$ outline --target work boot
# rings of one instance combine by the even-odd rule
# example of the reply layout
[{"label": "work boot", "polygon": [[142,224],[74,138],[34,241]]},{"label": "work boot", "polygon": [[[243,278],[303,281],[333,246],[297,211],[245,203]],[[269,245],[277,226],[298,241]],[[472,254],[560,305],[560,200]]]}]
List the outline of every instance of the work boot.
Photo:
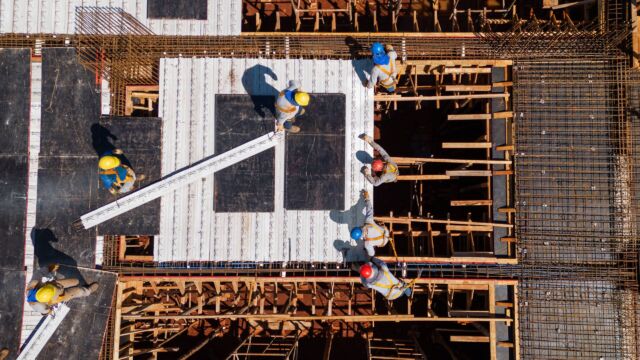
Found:
[{"label": "work boot", "polygon": [[136,181],[139,181],[140,182],[146,179],[146,175],[145,174],[141,174],[136,176]]},{"label": "work boot", "polygon": [[9,357],[10,351],[9,349],[5,347],[0,350],[0,360],[4,360]]},{"label": "work boot", "polygon": [[122,153],[124,152],[120,149],[116,148],[117,149],[112,150],[112,153],[118,155],[124,154]]},{"label": "work boot", "polygon": [[49,272],[51,273],[55,273],[59,268],[59,264],[50,264],[48,267]]},{"label": "work boot", "polygon": [[95,292],[99,287],[99,284],[96,282],[95,282],[91,284],[87,287],[90,292],[91,293]]},{"label": "work boot", "polygon": [[288,129],[286,130],[287,132],[292,133],[299,133],[300,131],[300,127],[293,125]]}]

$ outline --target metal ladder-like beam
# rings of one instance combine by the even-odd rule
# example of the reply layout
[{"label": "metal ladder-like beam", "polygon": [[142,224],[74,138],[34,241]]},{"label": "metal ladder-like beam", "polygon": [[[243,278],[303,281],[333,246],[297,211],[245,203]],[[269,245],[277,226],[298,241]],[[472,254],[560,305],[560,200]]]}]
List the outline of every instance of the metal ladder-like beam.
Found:
[{"label": "metal ladder-like beam", "polygon": [[70,308],[63,303],[60,303],[52,313],[46,316],[31,335],[24,345],[17,359],[18,360],[36,359],[41,351],[69,312]]},{"label": "metal ladder-like beam", "polygon": [[84,215],[73,224],[78,227],[81,225],[86,229],[90,228],[124,213],[162,196],[162,195],[200,179],[271,148],[284,138],[283,134],[271,132],[219,155],[210,158],[176,172],[154,183]]}]

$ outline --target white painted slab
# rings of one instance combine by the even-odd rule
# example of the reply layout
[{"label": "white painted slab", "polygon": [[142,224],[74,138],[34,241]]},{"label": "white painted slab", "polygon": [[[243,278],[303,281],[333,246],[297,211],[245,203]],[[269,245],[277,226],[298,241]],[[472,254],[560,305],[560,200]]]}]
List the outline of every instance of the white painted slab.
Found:
[{"label": "white painted slab", "polygon": [[[360,173],[362,163],[354,157],[358,151],[371,152],[371,148],[357,138],[360,133],[373,133],[373,91],[365,88],[360,77],[371,66],[367,60],[356,62],[340,60],[266,59],[224,59],[218,58],[196,59],[161,59],[160,70],[160,92],[159,115],[163,120],[162,174],[167,175],[184,165],[214,155],[215,94],[235,94],[272,95],[271,86],[280,92],[292,78],[301,80],[304,90],[315,93],[342,93],[346,95],[345,185],[345,202],[342,210],[348,210],[358,202],[361,188],[372,189]],[[349,240],[349,229],[362,221],[362,216],[353,211],[347,211],[341,216],[330,216],[330,211],[291,211],[284,209],[284,146],[278,143],[275,153],[275,211],[271,213],[216,213],[213,209],[213,175],[199,184],[162,197],[161,206],[160,236],[156,244],[155,260],[162,262],[185,261],[305,261],[337,262],[342,260],[342,254],[334,248],[334,240]]]}]

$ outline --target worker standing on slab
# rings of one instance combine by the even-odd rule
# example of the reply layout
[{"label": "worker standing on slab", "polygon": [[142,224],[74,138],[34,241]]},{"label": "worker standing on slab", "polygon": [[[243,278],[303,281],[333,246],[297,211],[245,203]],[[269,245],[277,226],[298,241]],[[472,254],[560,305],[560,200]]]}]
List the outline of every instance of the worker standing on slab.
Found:
[{"label": "worker standing on slab", "polygon": [[288,88],[280,92],[276,101],[275,106],[277,125],[276,130],[281,131],[286,130],[292,133],[297,133],[301,129],[297,126],[293,125],[297,117],[302,115],[306,112],[304,108],[309,104],[310,98],[309,94],[300,89],[300,83],[295,80],[290,80]]},{"label": "worker standing on slab", "polygon": [[375,254],[375,247],[385,247],[389,241],[389,230],[383,225],[377,224],[374,219],[373,208],[368,192],[363,190],[362,194],[365,201],[365,223],[360,227],[356,227],[351,230],[351,238],[357,241],[363,239],[365,248],[368,256],[372,258]]},{"label": "worker standing on slab", "polygon": [[376,258],[372,258],[372,260],[360,266],[359,272],[363,285],[369,288],[376,290],[388,300],[394,300],[404,295],[411,296],[412,291],[410,285],[396,278],[389,270],[386,264],[382,261]]},{"label": "worker standing on slab", "polygon": [[77,298],[85,297],[96,291],[99,287],[98,283],[94,283],[88,286],[79,286],[79,280],[74,278],[64,279],[56,279],[55,270],[58,268],[56,264],[53,269],[50,269],[53,274],[52,278],[46,281],[32,280],[27,286],[27,292],[26,299],[29,304],[34,310],[39,312],[43,315],[49,314],[55,305],[64,302]]},{"label": "worker standing on slab", "polygon": [[361,171],[367,180],[374,186],[378,186],[384,183],[395,182],[399,174],[398,166],[383,148],[379,145],[369,136],[363,133],[360,138],[369,144],[379,153],[379,157],[374,159],[371,167],[375,176],[371,175],[367,166],[362,167]]},{"label": "worker standing on slab", "polygon": [[116,155],[121,155],[124,153],[119,149],[114,149],[113,151],[103,154],[99,160],[99,172],[100,178],[104,186],[110,193],[114,195],[126,193],[132,190],[136,180],[142,180],[143,176],[137,179],[134,170],[122,163],[121,159]]},{"label": "worker standing on slab", "polygon": [[379,83],[389,93],[395,92],[396,88],[398,74],[397,73],[396,64],[397,54],[391,45],[384,45],[378,42],[374,42],[371,47],[372,58],[374,63],[374,67],[371,71],[370,79],[367,83],[367,88],[372,88]]}]

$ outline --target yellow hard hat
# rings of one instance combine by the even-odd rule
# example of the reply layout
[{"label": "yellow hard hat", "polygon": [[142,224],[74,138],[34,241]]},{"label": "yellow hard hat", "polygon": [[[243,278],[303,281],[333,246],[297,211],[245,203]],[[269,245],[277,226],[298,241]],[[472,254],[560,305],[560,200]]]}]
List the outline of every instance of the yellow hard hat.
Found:
[{"label": "yellow hard hat", "polygon": [[118,167],[121,163],[120,159],[117,157],[110,155],[106,155],[102,157],[101,157],[99,161],[99,167],[104,170],[112,169]]},{"label": "yellow hard hat", "polygon": [[297,104],[301,106],[307,106],[309,103],[310,97],[308,93],[300,91],[297,91],[294,96],[294,98]]},{"label": "yellow hard hat", "polygon": [[51,301],[55,293],[56,288],[53,284],[47,283],[39,289],[36,293],[36,299],[38,302],[47,303]]}]

